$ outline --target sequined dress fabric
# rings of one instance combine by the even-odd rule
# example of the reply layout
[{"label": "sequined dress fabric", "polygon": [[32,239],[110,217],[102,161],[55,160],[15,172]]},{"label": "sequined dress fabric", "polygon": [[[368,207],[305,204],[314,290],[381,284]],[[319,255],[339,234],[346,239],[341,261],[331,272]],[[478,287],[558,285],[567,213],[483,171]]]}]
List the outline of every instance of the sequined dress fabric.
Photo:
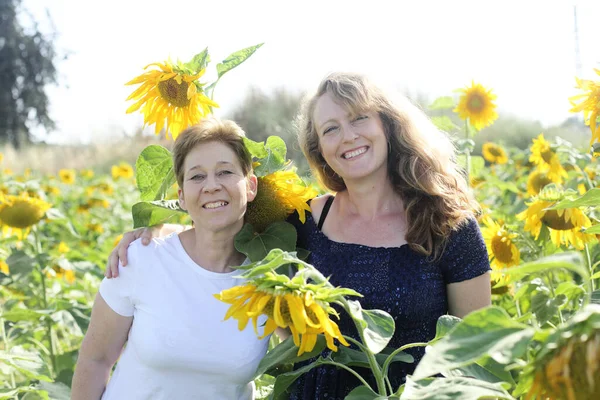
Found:
[{"label": "sequined dress fabric", "polygon": [[[395,320],[395,333],[388,346],[395,349],[407,343],[426,342],[434,338],[438,318],[448,312],[446,284],[467,280],[478,276],[490,270],[486,248],[476,221],[472,218],[452,234],[442,258],[435,264],[428,262],[425,256],[419,254],[406,245],[392,248],[374,247],[333,241],[320,231],[310,212],[303,225],[295,214],[288,220],[297,227],[298,235],[298,246],[310,251],[309,262],[329,278],[333,285],[354,289],[365,296],[359,299],[363,309],[379,309],[388,312]],[[360,381],[348,372],[331,366],[320,366],[301,376],[289,389],[291,400],[342,399],[354,388],[360,385]],[[424,353],[423,346],[407,350],[416,360],[413,364],[398,362],[392,364],[390,370],[390,380],[395,391],[403,382],[407,374],[411,374]],[[341,311],[338,324],[342,333],[359,339],[355,326],[345,312]],[[358,370],[375,389],[375,382],[368,370]],[[295,369],[307,364],[308,361],[296,365]]]}]

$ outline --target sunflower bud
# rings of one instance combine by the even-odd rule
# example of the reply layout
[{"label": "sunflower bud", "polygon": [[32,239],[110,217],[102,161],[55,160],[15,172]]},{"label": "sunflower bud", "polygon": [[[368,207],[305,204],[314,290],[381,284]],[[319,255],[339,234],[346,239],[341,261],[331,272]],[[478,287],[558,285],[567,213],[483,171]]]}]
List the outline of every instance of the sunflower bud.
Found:
[{"label": "sunflower bud", "polygon": [[246,222],[252,224],[254,228],[257,232],[262,232],[271,224],[278,221],[284,221],[289,215],[295,211],[299,213],[301,222],[305,222],[305,211],[310,211],[307,201],[313,198],[317,195],[317,191],[312,188],[303,185],[301,180],[295,172],[291,171],[278,171],[271,174],[258,178],[258,189],[256,198],[248,205],[246,215]]}]

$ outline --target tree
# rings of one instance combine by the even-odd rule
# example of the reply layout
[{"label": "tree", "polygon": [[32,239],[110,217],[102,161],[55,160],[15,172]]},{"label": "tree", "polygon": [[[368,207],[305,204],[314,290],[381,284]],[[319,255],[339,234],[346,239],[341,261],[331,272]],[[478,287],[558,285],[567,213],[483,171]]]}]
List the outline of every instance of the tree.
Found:
[{"label": "tree", "polygon": [[10,143],[17,149],[26,143],[32,141],[32,127],[41,126],[48,130],[54,128],[54,123],[48,114],[48,97],[46,91],[47,85],[56,83],[55,52],[52,38],[47,38],[39,31],[37,23],[33,22],[32,27],[25,29],[19,21],[18,15],[21,11],[21,0],[0,0],[0,141]]}]

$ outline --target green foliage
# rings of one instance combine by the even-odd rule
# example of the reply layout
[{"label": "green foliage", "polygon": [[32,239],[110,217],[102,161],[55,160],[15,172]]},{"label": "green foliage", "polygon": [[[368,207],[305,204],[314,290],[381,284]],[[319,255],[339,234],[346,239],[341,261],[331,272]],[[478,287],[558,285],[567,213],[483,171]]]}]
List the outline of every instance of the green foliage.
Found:
[{"label": "green foliage", "polygon": [[150,145],[143,150],[136,161],[136,182],[140,195],[141,201],[146,201],[161,200],[165,199],[167,191],[177,181],[174,175],[172,155],[166,148],[158,145]]},{"label": "green foliage", "polygon": [[134,228],[147,227],[172,222],[181,215],[186,214],[184,210],[180,208],[178,200],[157,200],[159,201],[143,202],[136,203],[132,208],[132,213],[134,224]]},{"label": "green foliage", "polygon": [[251,224],[245,224],[241,231],[235,236],[235,246],[238,251],[245,254],[252,262],[257,262],[265,258],[271,249],[277,248],[286,251],[294,251],[296,247],[297,232],[293,225],[284,221],[274,223],[269,226],[260,234],[255,232]]}]

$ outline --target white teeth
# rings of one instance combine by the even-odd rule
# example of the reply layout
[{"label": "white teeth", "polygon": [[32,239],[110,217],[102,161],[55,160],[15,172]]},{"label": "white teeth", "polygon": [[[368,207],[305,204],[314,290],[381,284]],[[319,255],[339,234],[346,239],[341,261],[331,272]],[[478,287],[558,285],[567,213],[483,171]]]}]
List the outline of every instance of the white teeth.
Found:
[{"label": "white teeth", "polygon": [[217,202],[209,203],[204,205],[204,208],[211,209],[212,209],[224,206],[228,204],[227,202],[223,201],[219,201]]},{"label": "white teeth", "polygon": [[366,147],[362,147],[362,148],[349,152],[343,154],[343,156],[345,159],[349,159],[357,156],[366,152],[367,150],[367,148]]}]

